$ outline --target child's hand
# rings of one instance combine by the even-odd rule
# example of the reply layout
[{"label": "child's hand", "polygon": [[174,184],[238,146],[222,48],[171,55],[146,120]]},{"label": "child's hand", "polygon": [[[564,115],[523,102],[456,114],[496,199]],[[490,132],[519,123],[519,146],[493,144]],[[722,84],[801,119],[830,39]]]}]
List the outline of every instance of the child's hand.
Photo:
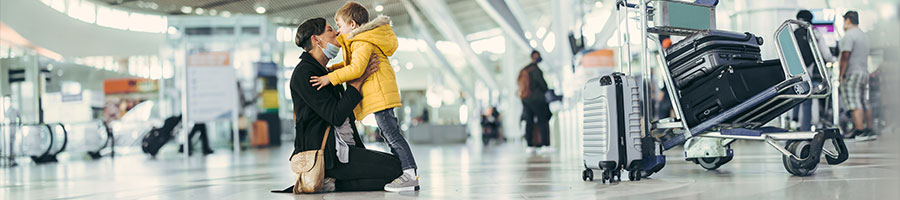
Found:
[{"label": "child's hand", "polygon": [[323,87],[328,84],[330,84],[330,80],[328,76],[326,75],[324,76],[311,76],[310,83],[312,83],[313,88],[314,87],[318,86],[317,89],[318,90],[319,90]]}]

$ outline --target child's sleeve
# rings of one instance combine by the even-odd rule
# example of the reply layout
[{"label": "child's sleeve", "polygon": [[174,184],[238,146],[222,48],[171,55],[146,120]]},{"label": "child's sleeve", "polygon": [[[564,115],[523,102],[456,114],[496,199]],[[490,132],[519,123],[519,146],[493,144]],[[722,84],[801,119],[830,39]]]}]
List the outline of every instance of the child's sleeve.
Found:
[{"label": "child's sleeve", "polygon": [[344,62],[338,62],[340,63],[336,63],[328,67],[328,69],[332,71],[338,69],[345,67]]},{"label": "child's sleeve", "polygon": [[365,71],[370,59],[371,54],[376,48],[373,44],[366,42],[356,42],[351,45],[352,52],[351,55],[350,63],[344,62],[346,66],[336,69],[332,72],[328,74],[330,81],[332,85],[338,85],[345,82],[356,79],[362,76]]}]

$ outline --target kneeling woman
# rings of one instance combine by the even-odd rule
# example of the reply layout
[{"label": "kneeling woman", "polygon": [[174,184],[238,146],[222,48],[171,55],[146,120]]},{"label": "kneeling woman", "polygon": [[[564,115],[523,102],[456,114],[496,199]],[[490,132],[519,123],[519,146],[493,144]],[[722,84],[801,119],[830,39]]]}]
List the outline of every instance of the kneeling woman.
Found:
[{"label": "kneeling woman", "polygon": [[311,78],[327,75],[326,63],[337,53],[337,32],[322,18],[314,18],[304,22],[298,27],[295,43],[306,51],[300,56],[300,62],[293,71],[290,86],[295,115],[296,137],[292,155],[304,151],[320,149],[326,130],[330,130],[325,141],[324,153],[325,183],[317,192],[343,191],[382,191],[384,186],[402,174],[399,159],[389,154],[365,149],[354,124],[353,110],[362,98],[359,89],[368,75],[377,70],[377,60],[372,61],[364,74],[360,79],[348,82],[348,88],[328,85],[318,90],[310,84]]}]

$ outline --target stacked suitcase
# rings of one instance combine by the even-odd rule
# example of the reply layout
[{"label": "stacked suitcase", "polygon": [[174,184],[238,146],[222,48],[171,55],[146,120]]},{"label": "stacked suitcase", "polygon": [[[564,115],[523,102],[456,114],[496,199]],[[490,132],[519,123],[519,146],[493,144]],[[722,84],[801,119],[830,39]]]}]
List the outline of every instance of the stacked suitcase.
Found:
[{"label": "stacked suitcase", "polygon": [[783,69],[779,60],[769,60],[765,61],[741,63],[723,66],[704,77],[698,78],[693,85],[681,90],[681,103],[685,116],[684,116],[689,125],[695,125],[707,120],[724,111],[735,106],[766,89],[783,81],[784,77]]},{"label": "stacked suitcase", "polygon": [[761,38],[749,33],[739,33],[717,30],[707,30],[691,35],[680,41],[667,50],[666,59],[673,82],[681,97],[681,105],[687,125],[694,126],[734,106],[765,89],[785,79],[779,60],[761,61],[760,46],[763,42]]},{"label": "stacked suitcase", "polygon": [[665,162],[658,146],[652,139],[643,136],[641,124],[642,116],[640,90],[634,78],[620,73],[613,74],[591,79],[586,83],[583,96],[584,104],[584,145],[584,158],[585,170],[583,174],[583,180],[593,180],[593,169],[602,170],[601,182],[621,180],[621,170],[629,170],[629,180],[637,180],[659,170]]}]

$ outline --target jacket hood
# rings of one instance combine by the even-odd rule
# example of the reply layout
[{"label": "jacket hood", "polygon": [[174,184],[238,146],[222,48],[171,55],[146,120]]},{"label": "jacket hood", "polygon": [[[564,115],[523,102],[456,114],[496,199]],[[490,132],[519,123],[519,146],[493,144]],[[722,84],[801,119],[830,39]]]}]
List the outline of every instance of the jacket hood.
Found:
[{"label": "jacket hood", "polygon": [[362,41],[374,44],[377,47],[387,56],[392,56],[397,49],[398,45],[397,37],[393,31],[390,24],[391,22],[389,17],[385,16],[379,16],[371,21],[353,30],[347,37],[351,42]]}]

